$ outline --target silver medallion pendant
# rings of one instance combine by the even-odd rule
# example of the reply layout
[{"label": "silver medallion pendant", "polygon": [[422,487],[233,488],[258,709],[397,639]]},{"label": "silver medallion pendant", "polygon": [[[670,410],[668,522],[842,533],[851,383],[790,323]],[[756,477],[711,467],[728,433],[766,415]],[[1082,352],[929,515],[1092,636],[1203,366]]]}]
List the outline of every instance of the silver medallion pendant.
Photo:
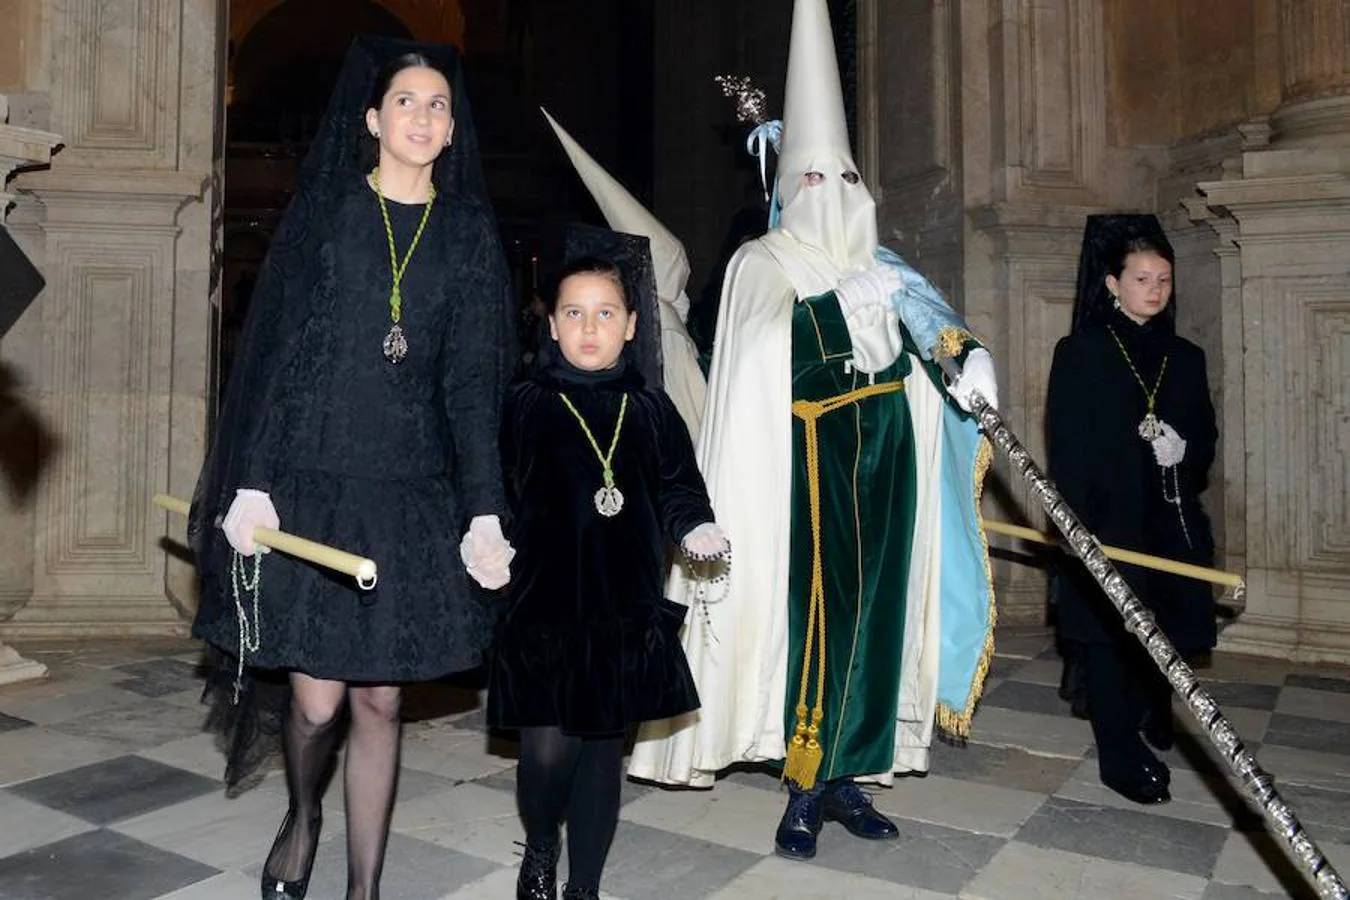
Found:
[{"label": "silver medallion pendant", "polygon": [[1141,421],[1138,427],[1138,432],[1141,438],[1150,443],[1162,436],[1162,429],[1161,424],[1157,416],[1152,413],[1148,413]]},{"label": "silver medallion pendant", "polygon": [[384,357],[393,364],[398,364],[406,358],[408,351],[408,344],[400,325],[394,323],[382,343]]},{"label": "silver medallion pendant", "polygon": [[594,502],[598,512],[604,517],[612,517],[616,515],[623,509],[624,497],[617,487],[607,486],[598,489],[594,497]]}]

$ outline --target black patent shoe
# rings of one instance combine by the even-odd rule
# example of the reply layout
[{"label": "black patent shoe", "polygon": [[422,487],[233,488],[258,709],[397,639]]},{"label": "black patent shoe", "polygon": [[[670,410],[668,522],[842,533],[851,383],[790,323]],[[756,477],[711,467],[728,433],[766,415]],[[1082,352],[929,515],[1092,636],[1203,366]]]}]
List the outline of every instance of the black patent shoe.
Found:
[{"label": "black patent shoe", "polygon": [[518,877],[516,894],[517,900],[557,900],[556,870],[561,848],[558,840],[547,844],[533,845],[528,843],[524,845],[524,852]]},{"label": "black patent shoe", "polygon": [[[260,887],[262,900],[302,900],[306,897],[318,847],[323,817],[319,814],[312,819],[310,825],[313,835],[313,842],[303,876],[297,880],[286,881],[268,874],[264,863]],[[273,851],[284,837],[288,837],[294,811],[290,810],[283,822],[273,845]]]},{"label": "black patent shoe", "polygon": [[562,900],[599,900],[599,890],[594,888],[577,887],[569,884],[564,887],[562,896]]},{"label": "black patent shoe", "polygon": [[1153,759],[1145,763],[1143,767],[1145,773],[1159,781],[1165,786],[1170,787],[1171,779],[1170,770],[1168,766],[1160,760]]},{"label": "black patent shoe", "polygon": [[841,779],[827,785],[823,795],[824,818],[841,823],[849,832],[858,837],[870,840],[883,840],[897,838],[898,830],[894,823],[875,809],[871,797],[851,780]]},{"label": "black patent shoe", "polygon": [[823,788],[818,786],[806,792],[789,786],[790,798],[775,835],[775,851],[777,855],[791,859],[806,860],[816,856],[817,837],[823,825]]},{"label": "black patent shoe", "polygon": [[1160,770],[1152,767],[1144,767],[1134,778],[1128,779],[1102,778],[1103,784],[1125,798],[1142,805],[1155,805],[1169,802],[1171,798],[1169,787],[1170,774],[1163,766]]}]

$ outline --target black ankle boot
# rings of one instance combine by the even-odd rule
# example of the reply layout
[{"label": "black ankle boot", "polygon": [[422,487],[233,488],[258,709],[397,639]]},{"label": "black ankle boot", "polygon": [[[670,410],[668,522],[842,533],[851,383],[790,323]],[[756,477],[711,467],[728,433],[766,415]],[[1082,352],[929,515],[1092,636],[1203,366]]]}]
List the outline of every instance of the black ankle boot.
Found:
[{"label": "black ankle boot", "polygon": [[533,845],[528,843],[524,845],[524,851],[517,882],[517,900],[557,900],[556,870],[560,852],[560,844],[556,840],[547,844]]},{"label": "black ankle boot", "polygon": [[[320,812],[311,820],[310,825],[313,836],[313,841],[302,877],[288,882],[268,874],[266,860],[264,864],[260,888],[262,900],[305,900],[321,834],[322,817]],[[292,820],[295,813],[293,808],[288,811],[273,845],[273,852],[284,838],[289,838],[292,827]]]},{"label": "black ankle boot", "polygon": [[562,900],[599,900],[599,890],[594,888],[577,887],[569,884],[563,889]]}]

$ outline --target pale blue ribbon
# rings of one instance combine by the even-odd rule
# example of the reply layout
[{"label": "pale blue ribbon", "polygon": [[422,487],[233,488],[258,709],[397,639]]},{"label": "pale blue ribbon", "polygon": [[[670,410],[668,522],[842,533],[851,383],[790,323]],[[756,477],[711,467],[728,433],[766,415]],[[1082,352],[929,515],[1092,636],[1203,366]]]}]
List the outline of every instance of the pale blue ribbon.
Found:
[{"label": "pale blue ribbon", "polygon": [[767,179],[767,159],[770,146],[776,154],[781,151],[782,127],[782,120],[769,120],[760,124],[749,134],[746,144],[747,151],[759,160],[762,184],[766,199],[769,203],[769,229],[777,227],[779,215],[779,208],[776,182],[771,193]]}]

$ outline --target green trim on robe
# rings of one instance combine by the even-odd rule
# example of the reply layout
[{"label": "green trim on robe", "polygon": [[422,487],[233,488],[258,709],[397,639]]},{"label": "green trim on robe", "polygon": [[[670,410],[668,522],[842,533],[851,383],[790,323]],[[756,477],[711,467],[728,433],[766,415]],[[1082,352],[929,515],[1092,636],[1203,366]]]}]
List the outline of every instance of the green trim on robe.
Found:
[{"label": "green trim on robe", "polygon": [[[826,623],[826,668],[824,714],[820,735],[823,754],[818,780],[890,771],[893,760],[898,696],[905,625],[905,603],[915,516],[915,446],[908,402],[902,390],[866,398],[823,415],[818,421]],[[792,356],[793,400],[823,401],[872,384],[900,382],[910,373],[910,361],[903,353],[892,366],[872,377],[851,370],[852,344],[833,291],[794,304]],[[793,468],[789,600],[788,682],[785,708],[786,734],[790,738],[795,730],[810,592],[813,550],[803,421],[793,415]],[[806,703],[814,703],[816,679],[814,649]]]}]

